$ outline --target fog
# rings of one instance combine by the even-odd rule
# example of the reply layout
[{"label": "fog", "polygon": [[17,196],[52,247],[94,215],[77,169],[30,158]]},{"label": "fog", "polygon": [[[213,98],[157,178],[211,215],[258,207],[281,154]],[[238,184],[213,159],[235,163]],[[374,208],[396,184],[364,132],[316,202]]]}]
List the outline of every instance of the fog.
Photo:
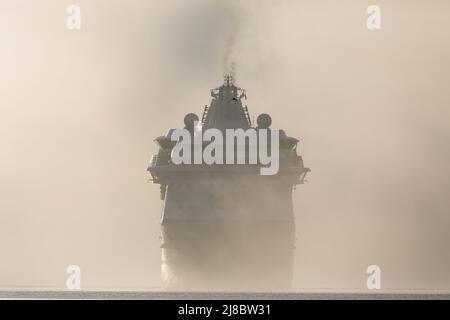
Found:
[{"label": "fog", "polygon": [[247,90],[250,115],[254,117],[263,112],[271,114],[274,127],[284,129],[290,135],[301,139],[299,150],[311,171],[307,183],[294,190],[294,209],[296,213],[296,244],[293,287],[297,290],[365,290],[367,265],[375,264],[381,266],[383,290],[450,290],[450,217],[449,180],[450,98],[450,45],[447,1],[376,1],[382,10],[382,30],[370,32],[366,27],[368,1],[232,1],[182,0],[158,1],[78,0],[82,14],[82,30],[72,32],[66,28],[66,8],[72,1],[43,0],[39,1],[5,0],[0,1],[0,180],[0,288],[65,288],[66,266],[76,264],[82,268],[83,289],[159,288],[161,263],[159,246],[161,205],[158,186],[151,183],[146,169],[152,154],[158,151],[152,139],[182,125],[184,115],[190,111],[199,114],[210,101],[209,90],[222,84],[223,72],[235,71],[237,84]]}]

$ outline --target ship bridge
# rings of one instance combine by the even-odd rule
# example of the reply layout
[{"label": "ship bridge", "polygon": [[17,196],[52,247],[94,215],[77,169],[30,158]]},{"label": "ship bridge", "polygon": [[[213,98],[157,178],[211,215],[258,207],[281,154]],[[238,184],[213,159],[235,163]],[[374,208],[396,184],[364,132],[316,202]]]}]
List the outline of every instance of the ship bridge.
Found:
[{"label": "ship bridge", "polygon": [[204,129],[215,128],[222,130],[227,129],[235,129],[239,128],[246,129],[252,125],[247,106],[243,106],[242,99],[246,99],[246,91],[234,85],[234,78],[230,73],[224,76],[224,85],[210,91],[213,98],[209,106],[206,106],[202,117],[202,125]]}]

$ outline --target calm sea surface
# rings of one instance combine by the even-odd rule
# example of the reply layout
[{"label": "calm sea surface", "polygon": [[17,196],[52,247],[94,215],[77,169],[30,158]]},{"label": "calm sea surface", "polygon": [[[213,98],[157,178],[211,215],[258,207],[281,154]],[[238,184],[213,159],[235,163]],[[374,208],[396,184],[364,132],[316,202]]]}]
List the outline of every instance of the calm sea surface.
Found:
[{"label": "calm sea surface", "polygon": [[416,293],[380,293],[376,294],[360,293],[217,293],[185,292],[165,292],[131,291],[122,292],[116,291],[81,291],[77,292],[59,291],[0,291],[0,299],[112,299],[167,300],[196,300],[194,299],[207,300],[221,299],[228,300],[243,300],[250,299],[263,300],[267,299],[286,300],[336,299],[389,299],[441,299],[450,300],[450,294],[434,293],[428,294]]}]

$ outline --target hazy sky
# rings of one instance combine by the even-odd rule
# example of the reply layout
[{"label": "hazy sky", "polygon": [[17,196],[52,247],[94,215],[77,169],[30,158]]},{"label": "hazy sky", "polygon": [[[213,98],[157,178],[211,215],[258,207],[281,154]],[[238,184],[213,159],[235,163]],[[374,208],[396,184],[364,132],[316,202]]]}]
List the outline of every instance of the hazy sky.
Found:
[{"label": "hazy sky", "polygon": [[[160,270],[159,219],[161,208],[158,186],[149,183],[146,168],[152,153],[158,150],[152,139],[181,124],[187,112],[199,113],[210,100],[209,90],[221,84],[222,74],[231,61],[236,62],[237,84],[247,90],[249,114],[271,113],[274,127],[284,128],[290,136],[301,137],[300,150],[306,165],[312,169],[308,182],[293,193],[298,228],[294,288],[364,288],[368,264],[378,264],[382,269],[383,289],[450,289],[450,166],[450,90],[449,1],[375,1],[382,8],[382,30],[370,32],[366,27],[366,7],[374,1],[348,0],[236,1],[178,0],[162,1],[115,0],[41,1],[0,0],[0,286],[64,286],[66,265],[82,265],[84,287],[158,287]],[[82,10],[82,29],[76,32],[66,29],[66,7],[75,2]]]}]

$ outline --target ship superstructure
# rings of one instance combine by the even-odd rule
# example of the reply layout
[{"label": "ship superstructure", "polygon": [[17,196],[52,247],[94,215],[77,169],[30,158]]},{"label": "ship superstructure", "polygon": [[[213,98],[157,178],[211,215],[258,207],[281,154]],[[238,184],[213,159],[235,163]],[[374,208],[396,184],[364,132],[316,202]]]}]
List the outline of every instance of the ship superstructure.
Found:
[{"label": "ship superstructure", "polygon": [[[295,232],[292,192],[295,186],[304,183],[306,175],[310,170],[304,166],[302,158],[297,151],[298,139],[287,136],[283,130],[279,130],[279,168],[277,173],[272,175],[261,175],[260,170],[264,165],[260,163],[228,164],[194,164],[174,164],[172,160],[172,152],[177,142],[171,139],[174,129],[170,129],[166,135],[155,139],[159,147],[158,153],[154,155],[148,170],[151,174],[153,182],[160,185],[161,198],[163,202],[161,221],[162,225],[162,273],[164,282],[184,285],[190,288],[197,287],[204,281],[210,285],[213,278],[216,288],[235,288],[239,281],[233,286],[232,278],[245,277],[251,283],[262,285],[261,289],[266,288],[257,276],[261,270],[260,276],[269,274],[265,267],[273,266],[272,271],[276,274],[270,283],[278,283],[280,288],[288,285],[292,269]],[[211,91],[212,100],[209,106],[205,106],[201,118],[192,113],[185,115],[184,128],[194,137],[199,130],[217,129],[225,133],[226,129],[259,130],[267,130],[269,134],[268,140],[262,142],[270,146],[271,125],[272,119],[268,114],[262,114],[257,117],[256,124],[252,122],[247,106],[243,103],[247,98],[245,91],[235,85],[232,76],[226,75],[223,85]],[[223,143],[223,157],[226,157],[227,145],[232,142],[225,139]],[[250,150],[247,145],[244,158],[248,161]],[[201,148],[206,148],[207,144],[203,142]],[[255,276],[254,283],[248,279]],[[237,148],[233,156],[237,157]],[[274,280],[280,276],[279,282]]]}]

